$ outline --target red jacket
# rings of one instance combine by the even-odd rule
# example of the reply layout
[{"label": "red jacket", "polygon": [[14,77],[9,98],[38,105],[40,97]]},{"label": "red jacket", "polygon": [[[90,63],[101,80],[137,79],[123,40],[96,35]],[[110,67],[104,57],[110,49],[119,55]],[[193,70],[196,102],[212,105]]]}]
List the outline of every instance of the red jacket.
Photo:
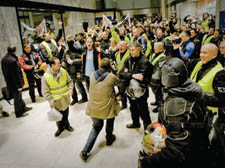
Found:
[{"label": "red jacket", "polygon": [[[20,56],[19,61],[20,65],[24,70],[25,71],[30,71],[34,70],[34,68],[37,64],[40,67],[42,63],[42,61],[38,53],[34,52],[32,52],[28,54],[24,53]],[[33,57],[33,62],[32,60]]]}]

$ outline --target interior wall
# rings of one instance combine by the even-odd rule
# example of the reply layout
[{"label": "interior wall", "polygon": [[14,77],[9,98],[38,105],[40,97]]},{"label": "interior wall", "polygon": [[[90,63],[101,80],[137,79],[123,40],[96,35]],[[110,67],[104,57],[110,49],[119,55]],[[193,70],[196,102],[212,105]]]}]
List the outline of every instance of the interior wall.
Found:
[{"label": "interior wall", "polygon": [[[14,7],[0,7],[0,31],[1,29],[0,38],[0,60],[3,60],[2,59],[7,52],[7,48],[8,44],[12,44],[16,45],[17,49],[17,56],[20,56],[22,53],[22,47],[19,30],[17,19],[16,10]],[[68,24],[65,24],[65,31],[66,35],[70,34],[74,35],[76,33],[80,32],[82,29],[82,22],[88,22],[90,26],[94,24],[95,18],[94,20],[94,15],[93,13],[71,12],[66,12],[64,15],[64,21]],[[83,8],[96,9],[96,7],[95,0],[29,0],[32,1],[46,3],[50,3],[60,5],[79,7]],[[2,87],[6,86],[3,76],[1,68],[0,67],[0,91],[1,89]],[[57,22],[56,16],[55,18],[53,14],[54,21]],[[2,96],[1,90],[0,93],[0,99]]]},{"label": "interior wall", "polygon": [[[18,28],[16,12],[15,8],[11,7],[0,7],[0,31],[1,29],[0,38],[0,61],[5,56],[7,52],[7,48],[9,44],[14,44],[17,48],[17,55],[19,56],[22,52],[22,47],[19,32],[19,28]],[[0,67],[0,88],[6,86],[2,72],[2,70]],[[0,90],[0,97],[2,97],[2,94]]]},{"label": "interior wall", "polygon": [[92,9],[96,9],[96,0],[27,0],[30,1],[45,3],[53,4],[62,5],[69,6],[78,7]]}]

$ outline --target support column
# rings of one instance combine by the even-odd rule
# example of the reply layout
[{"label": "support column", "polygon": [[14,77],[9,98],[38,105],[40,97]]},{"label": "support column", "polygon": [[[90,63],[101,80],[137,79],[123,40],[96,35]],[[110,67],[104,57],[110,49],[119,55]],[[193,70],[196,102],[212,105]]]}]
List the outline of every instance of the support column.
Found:
[{"label": "support column", "polygon": [[167,0],[161,0],[161,9],[162,19],[164,19],[168,17],[168,8],[167,10],[166,6],[168,2]]}]

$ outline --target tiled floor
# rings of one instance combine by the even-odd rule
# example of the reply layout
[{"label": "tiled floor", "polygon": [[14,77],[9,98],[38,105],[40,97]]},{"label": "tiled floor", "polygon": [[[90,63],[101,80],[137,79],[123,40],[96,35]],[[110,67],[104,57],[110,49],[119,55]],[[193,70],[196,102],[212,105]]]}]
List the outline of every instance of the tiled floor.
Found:
[{"label": "tiled floor", "polygon": [[[87,103],[80,104],[76,104],[70,107],[69,121],[75,130],[71,133],[65,130],[58,138],[53,137],[56,130],[56,126],[55,122],[49,122],[47,119],[47,112],[49,109],[49,104],[42,98],[37,97],[37,102],[32,104],[27,91],[23,92],[23,97],[28,107],[33,107],[32,111],[29,112],[29,116],[21,118],[15,118],[14,110],[13,106],[10,106],[5,100],[1,101],[4,111],[10,112],[10,117],[4,118],[0,117],[0,168],[116,168],[137,168],[138,151],[141,149],[141,141],[143,134],[143,126],[139,129],[127,129],[125,125],[131,122],[129,107],[121,112],[115,120],[114,134],[115,132],[117,139],[112,146],[105,146],[105,132],[104,127],[98,138],[92,151],[89,160],[85,163],[80,159],[79,154],[85,143],[91,129],[91,119],[85,115],[85,110]],[[154,101],[154,97],[152,93],[150,93],[151,97],[147,100],[150,102]],[[157,114],[150,114],[154,122],[157,118]],[[153,107],[149,106],[150,111]]]}]

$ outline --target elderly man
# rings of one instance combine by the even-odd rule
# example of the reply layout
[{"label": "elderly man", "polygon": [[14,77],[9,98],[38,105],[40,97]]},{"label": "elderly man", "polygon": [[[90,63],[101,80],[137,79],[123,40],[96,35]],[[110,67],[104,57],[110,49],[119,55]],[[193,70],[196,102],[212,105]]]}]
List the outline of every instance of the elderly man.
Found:
[{"label": "elderly man", "polygon": [[139,42],[134,42],[130,47],[130,53],[131,57],[125,61],[123,69],[120,72],[120,78],[125,80],[128,85],[129,85],[127,89],[128,97],[130,104],[130,109],[131,113],[132,123],[127,125],[126,127],[129,128],[140,128],[140,123],[139,118],[140,116],[143,121],[144,129],[148,128],[147,127],[151,122],[150,116],[148,108],[147,99],[149,97],[149,93],[148,88],[149,80],[151,77],[153,69],[153,67],[148,60],[142,53],[142,46]]},{"label": "elderly man", "polygon": [[[129,56],[129,50],[127,48],[127,43],[125,41],[121,41],[119,44],[119,51],[115,54],[117,67],[117,74],[119,74],[119,73],[123,67],[124,66],[124,62],[126,61]],[[123,87],[124,89],[124,85],[123,84],[120,88],[119,86],[119,92],[121,93],[119,93],[121,97],[122,104],[121,109],[122,110],[126,108],[127,108],[127,99],[126,92],[125,94]]]},{"label": "elderly man", "polygon": [[[202,90],[206,93],[214,94],[213,85],[214,78],[217,72],[221,71],[223,68],[223,67],[217,60],[218,49],[216,45],[211,43],[206,43],[208,44],[203,45],[201,49],[200,57],[201,61],[198,62],[193,71],[190,78],[192,81],[196,82],[201,86]],[[209,107],[207,108],[213,112],[217,112],[217,108]]]}]

